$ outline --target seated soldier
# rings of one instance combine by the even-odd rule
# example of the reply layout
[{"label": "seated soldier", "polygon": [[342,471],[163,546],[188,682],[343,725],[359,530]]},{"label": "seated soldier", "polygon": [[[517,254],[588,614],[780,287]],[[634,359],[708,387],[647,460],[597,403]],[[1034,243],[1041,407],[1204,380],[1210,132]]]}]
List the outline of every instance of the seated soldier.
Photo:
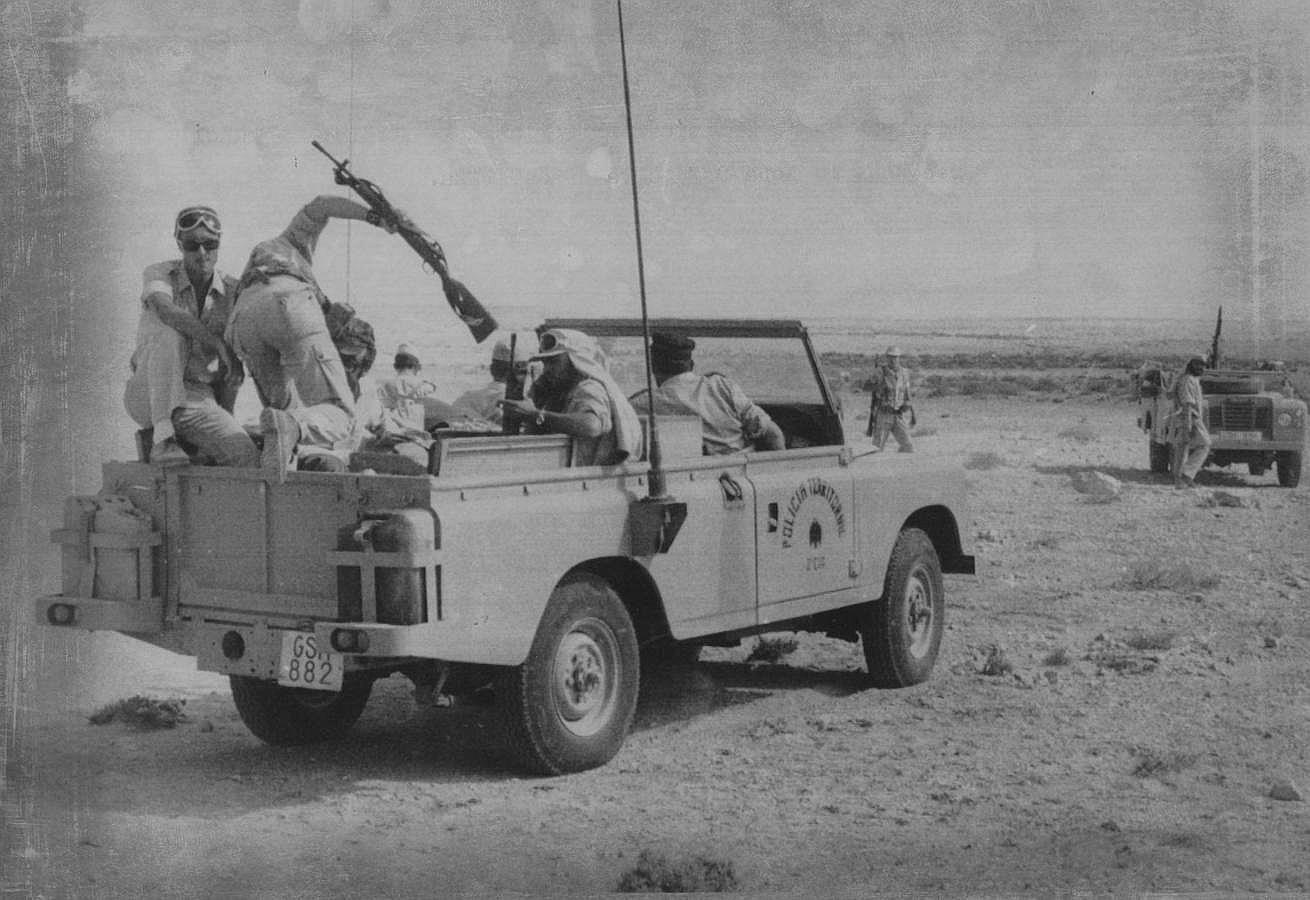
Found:
[{"label": "seated soldier", "polygon": [[420,378],[421,362],[403,343],[395,355],[393,365],[396,375],[379,383],[377,394],[380,407],[376,421],[368,426],[373,435],[361,449],[370,450],[392,450],[426,467],[433,437],[425,430],[425,408],[423,400],[436,392],[436,386],[431,382]]},{"label": "seated soldier", "polygon": [[149,461],[157,463],[187,463],[190,459],[182,443],[192,448],[200,460],[226,466],[251,467],[259,465],[259,450],[231,413],[244,374],[224,336],[234,299],[235,280],[222,273],[216,265],[222,229],[216,213],[210,207],[194,206],[183,209],[175,218],[175,238],[182,257],[145,268],[136,346],[130,363],[131,373],[124,392],[124,406],[141,429],[154,429]]},{"label": "seated soldier", "polygon": [[453,403],[454,412],[463,417],[481,421],[497,426],[501,426],[503,415],[499,401],[505,399],[509,378],[512,372],[519,380],[520,386],[526,391],[530,380],[528,359],[538,346],[536,335],[531,332],[518,332],[499,337],[494,344],[490,368],[491,381],[487,385],[467,391]]},{"label": "seated soldier", "polygon": [[[721,373],[695,374],[692,355],[696,344],[692,338],[657,331],[652,337],[650,349],[652,373],[658,385],[654,395],[654,413],[666,415],[696,415],[702,421],[702,450],[705,455],[725,454],[749,450],[780,450],[785,448],[785,440],[781,430],[764,410],[748,398],[737,384]],[[646,392],[642,391],[633,398],[634,406],[643,413],[647,411]]]},{"label": "seated soldier", "polygon": [[639,457],[642,449],[642,430],[637,414],[605,366],[603,355],[593,338],[581,332],[569,329],[550,329],[541,336],[539,350],[531,359],[543,361],[543,368],[533,383],[529,399],[499,401],[506,411],[517,415],[530,433],[557,433],[574,437],[573,466],[611,465]]}]

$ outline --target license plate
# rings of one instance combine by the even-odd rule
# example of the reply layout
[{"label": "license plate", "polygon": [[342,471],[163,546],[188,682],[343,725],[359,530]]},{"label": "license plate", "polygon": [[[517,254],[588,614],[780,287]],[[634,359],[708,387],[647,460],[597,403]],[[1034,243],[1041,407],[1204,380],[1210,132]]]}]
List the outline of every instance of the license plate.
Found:
[{"label": "license plate", "polygon": [[1260,431],[1218,431],[1216,435],[1217,439],[1229,441],[1259,441],[1264,437]]},{"label": "license plate", "polygon": [[289,631],[283,633],[278,678],[278,683],[287,686],[329,691],[341,691],[343,667],[343,656],[326,649],[320,645],[315,635],[302,632]]}]

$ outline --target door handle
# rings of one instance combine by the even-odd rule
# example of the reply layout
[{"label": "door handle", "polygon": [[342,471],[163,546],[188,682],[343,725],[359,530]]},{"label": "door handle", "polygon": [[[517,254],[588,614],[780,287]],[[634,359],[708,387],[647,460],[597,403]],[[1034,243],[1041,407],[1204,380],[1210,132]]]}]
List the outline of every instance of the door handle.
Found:
[{"label": "door handle", "polygon": [[744,492],[740,484],[728,472],[722,472],[718,478],[725,501],[730,504],[741,502],[744,496]]},{"label": "door handle", "polygon": [[778,502],[772,501],[767,504],[767,512],[768,516],[767,525],[767,533],[773,533],[778,530]]}]

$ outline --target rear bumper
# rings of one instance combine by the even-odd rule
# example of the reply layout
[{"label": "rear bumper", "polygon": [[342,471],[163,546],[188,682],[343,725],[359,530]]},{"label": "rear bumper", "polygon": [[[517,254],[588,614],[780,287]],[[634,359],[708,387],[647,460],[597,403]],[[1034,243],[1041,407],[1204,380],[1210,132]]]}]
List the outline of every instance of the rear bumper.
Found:
[{"label": "rear bumper", "polygon": [[[506,641],[491,628],[474,629],[462,628],[447,622],[431,622],[413,625],[348,622],[317,622],[314,627],[314,635],[324,646],[358,659],[374,657],[387,658],[410,657],[495,665],[519,665],[526,657],[526,649],[518,647],[518,641]],[[339,649],[353,645],[357,650]]]},{"label": "rear bumper", "polygon": [[159,597],[143,600],[112,600],[66,595],[43,595],[32,601],[33,618],[38,624],[87,630],[109,630],[141,635],[158,634],[163,631],[163,598]]}]

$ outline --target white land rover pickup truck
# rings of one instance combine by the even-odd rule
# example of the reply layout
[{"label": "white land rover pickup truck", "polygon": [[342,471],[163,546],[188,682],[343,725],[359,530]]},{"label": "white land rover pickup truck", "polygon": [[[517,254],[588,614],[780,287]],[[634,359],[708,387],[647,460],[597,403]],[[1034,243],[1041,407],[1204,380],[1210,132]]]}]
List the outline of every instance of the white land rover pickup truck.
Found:
[{"label": "white land rover pickup truck", "polygon": [[[655,470],[645,458],[610,467],[572,467],[568,437],[438,430],[427,469],[396,455],[354,454],[349,471],[266,471],[125,461],[104,463],[102,492],[68,499],[63,526],[51,535],[62,547],[62,590],[32,604],[37,620],[52,627],[113,630],[195,658],[200,669],[229,675],[236,709],[254,735],[276,745],[341,738],[361,714],[375,679],[399,672],[415,682],[416,696],[439,702],[491,687],[510,757],[533,773],[558,774],[603,765],[618,752],[627,734],[642,683],[657,659],[771,630],[812,630],[862,643],[871,685],[900,688],[928,679],[940,649],[944,620],[943,573],[973,573],[963,471],[916,455],[876,455],[850,446],[805,328],[797,321],[664,319],[650,327],[695,337],[697,371],[729,374],[772,416],[787,437],[785,450],[703,456],[698,419],[657,417],[662,466]],[[646,387],[640,320],[553,320],[542,327],[574,327],[599,338],[619,382],[632,394]]]}]

